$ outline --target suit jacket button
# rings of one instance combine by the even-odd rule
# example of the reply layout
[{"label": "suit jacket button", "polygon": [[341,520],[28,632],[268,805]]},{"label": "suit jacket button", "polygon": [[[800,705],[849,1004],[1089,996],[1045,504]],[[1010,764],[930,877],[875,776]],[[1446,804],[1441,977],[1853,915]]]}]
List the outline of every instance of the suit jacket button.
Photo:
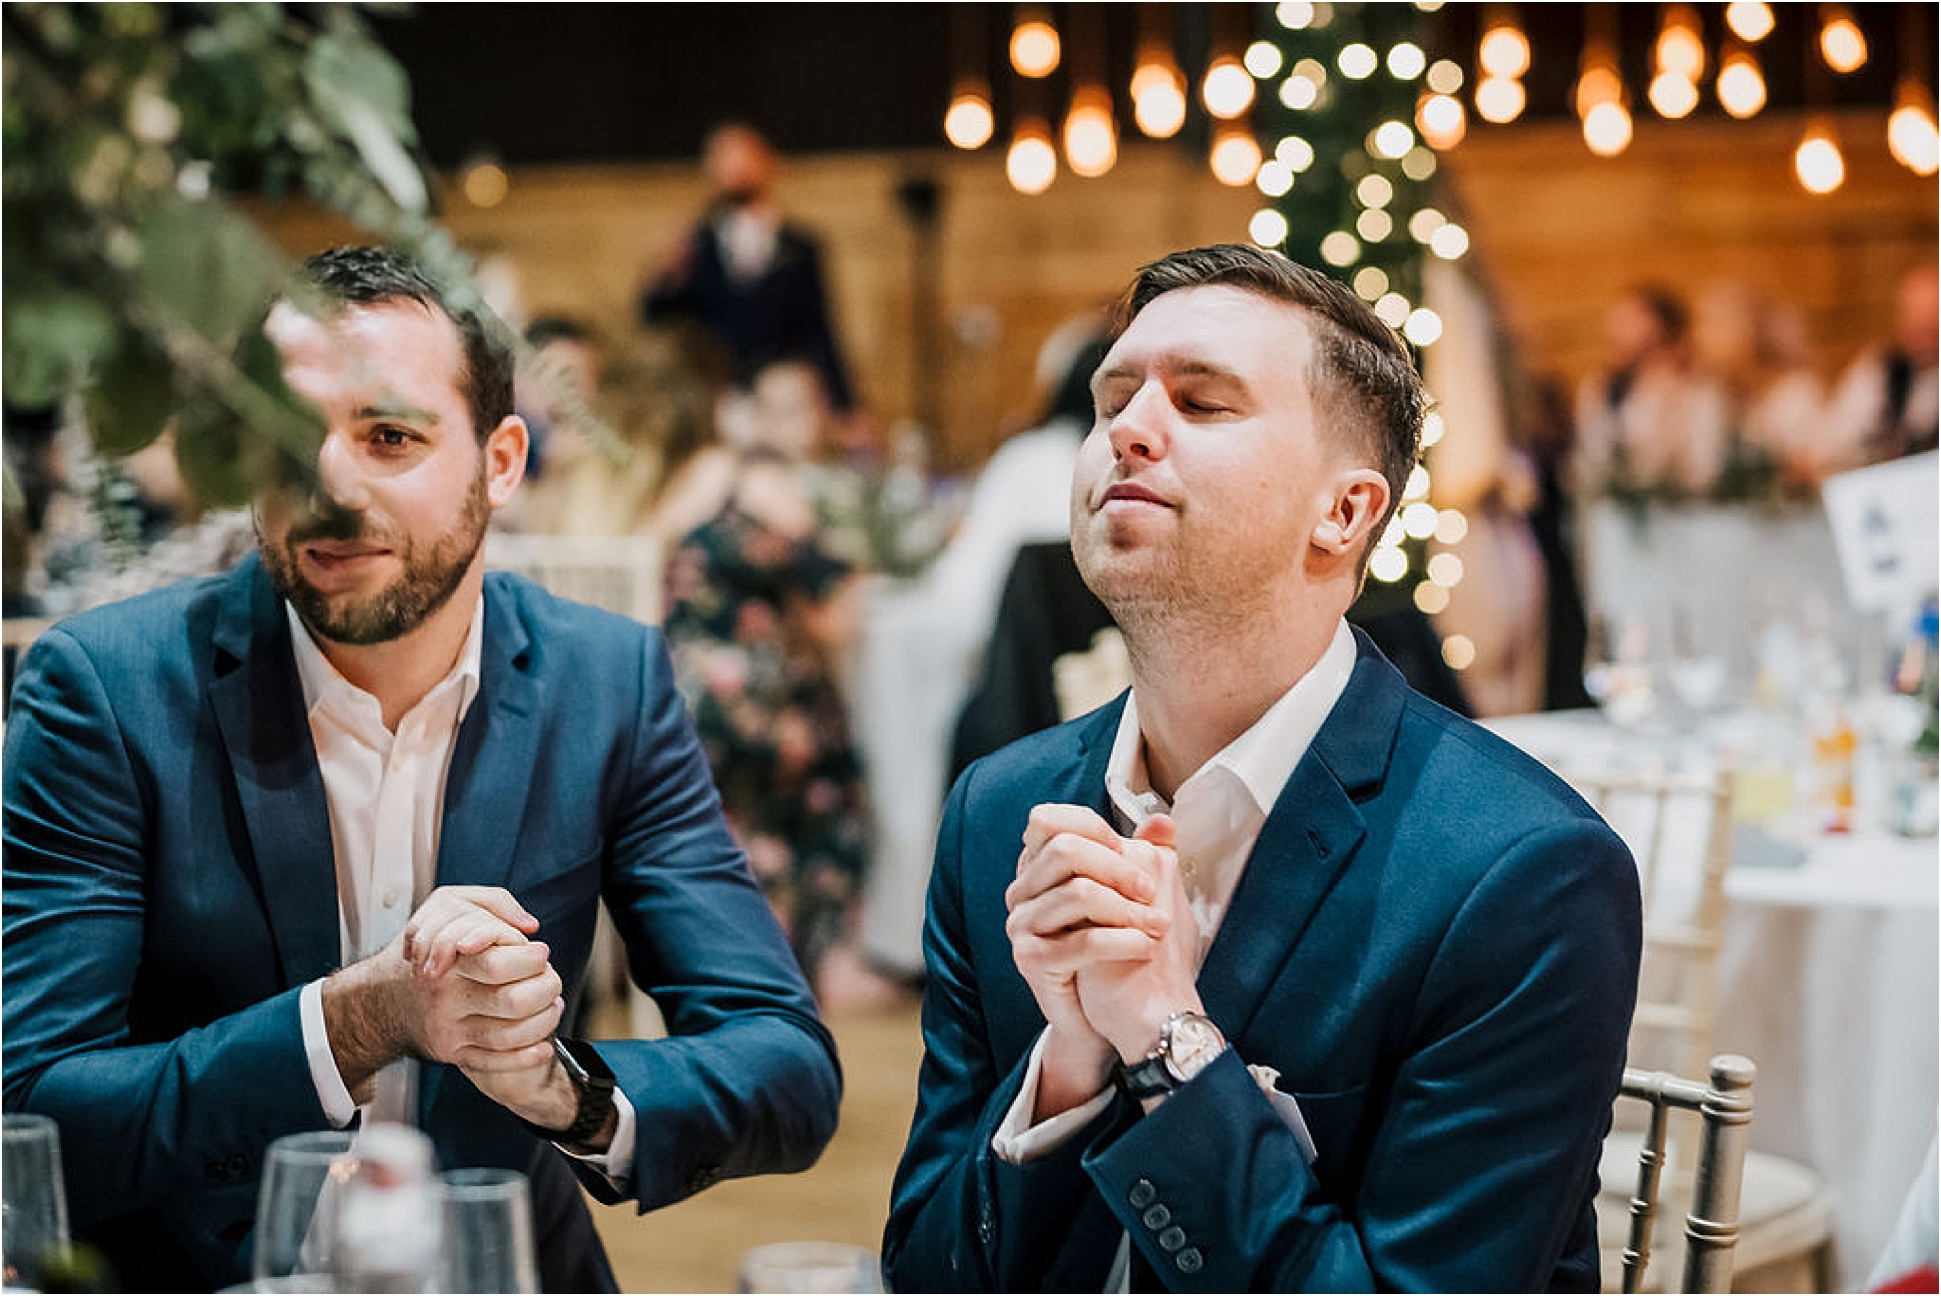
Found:
[{"label": "suit jacket button", "polygon": [[226,1164],[226,1168],[231,1178],[241,1178],[245,1176],[250,1168],[247,1158],[240,1154],[230,1156]]},{"label": "suit jacket button", "polygon": [[1183,1274],[1191,1275],[1197,1273],[1203,1268],[1204,1260],[1202,1254],[1197,1248],[1188,1247],[1175,1254],[1174,1261],[1176,1268]]},{"label": "suit jacket button", "polygon": [[215,1159],[207,1162],[204,1167],[205,1177],[213,1182],[220,1183],[224,1181],[225,1175],[225,1166],[223,1160]]},{"label": "suit jacket button", "polygon": [[1182,1229],[1177,1226],[1170,1226],[1160,1232],[1157,1238],[1157,1242],[1161,1249],[1168,1253],[1178,1252],[1184,1245],[1187,1237]]},{"label": "suit jacket button", "polygon": [[1128,1197],[1130,1204],[1137,1209],[1142,1209],[1153,1203],[1157,1196],[1156,1187],[1146,1178],[1139,1178],[1132,1184]]},{"label": "suit jacket button", "polygon": [[1166,1227],[1171,1222],[1171,1214],[1168,1208],[1162,1204],[1154,1204],[1145,1210],[1141,1218],[1142,1224],[1150,1230],[1156,1231]]},{"label": "suit jacket button", "polygon": [[995,1231],[993,1218],[988,1210],[980,1211],[978,1222],[978,1234],[981,1242],[987,1245],[992,1243]]}]

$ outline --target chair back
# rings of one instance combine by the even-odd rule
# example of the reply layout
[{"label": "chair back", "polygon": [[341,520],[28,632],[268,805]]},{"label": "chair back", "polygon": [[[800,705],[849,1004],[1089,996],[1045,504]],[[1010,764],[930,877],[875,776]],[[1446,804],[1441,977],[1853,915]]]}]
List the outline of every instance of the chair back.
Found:
[{"label": "chair back", "polygon": [[662,612],[660,541],[648,535],[589,536],[493,533],[486,538],[486,567],[523,575],[556,595],[625,615],[650,626],[660,623]]},{"label": "chair back", "polygon": [[1648,1129],[1640,1148],[1634,1192],[1630,1202],[1628,1239],[1623,1254],[1622,1292],[1643,1291],[1658,1203],[1661,1173],[1666,1157],[1668,1113],[1675,1109],[1698,1113],[1702,1128],[1690,1206],[1685,1217],[1683,1277],[1678,1291],[1716,1293],[1730,1291],[1739,1229],[1740,1199],[1753,1104],[1754,1063],[1739,1055],[1722,1055],[1711,1060],[1708,1085],[1661,1072],[1627,1068],[1620,1088],[1621,1100],[1640,1100],[1649,1106]]}]

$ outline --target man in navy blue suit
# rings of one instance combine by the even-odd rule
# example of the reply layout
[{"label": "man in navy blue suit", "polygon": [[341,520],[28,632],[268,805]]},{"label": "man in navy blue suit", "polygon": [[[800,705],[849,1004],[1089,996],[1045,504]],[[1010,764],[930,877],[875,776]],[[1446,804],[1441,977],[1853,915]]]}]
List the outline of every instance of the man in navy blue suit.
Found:
[{"label": "man in navy blue suit", "polygon": [[[835,1054],[788,947],[727,828],[657,632],[483,569],[481,544],[491,517],[517,490],[527,450],[506,347],[396,254],[339,248],[304,267],[328,307],[315,315],[280,302],[267,323],[289,385],[323,416],[314,486],[271,488],[255,506],[259,550],[234,571],[75,617],[44,634],[21,664],[4,751],[5,1110],[47,1113],[59,1123],[71,1219],[133,1290],[205,1290],[246,1278],[263,1151],[280,1134],[382,1118],[419,1124],[447,1167],[500,1164],[532,1175],[542,1284],[549,1290],[612,1290],[614,1281],[578,1189],[651,1209],[730,1176],[805,1168],[833,1133],[841,1087]],[[583,974],[602,898],[624,941],[632,975],[663,1007],[670,1039],[589,1043],[558,1035]]]},{"label": "man in navy blue suit", "polygon": [[1122,331],[1092,381],[1097,413],[1073,477],[1072,544],[1081,572],[1121,625],[1131,657],[1132,690],[1093,714],[1025,739],[969,767],[949,794],[926,921],[925,1060],[883,1249],[887,1278],[904,1290],[1597,1290],[1596,1165],[1621,1074],[1641,945],[1639,880],[1624,846],[1584,803],[1531,759],[1416,694],[1344,616],[1415,460],[1426,399],[1405,347],[1351,292],[1275,253],[1229,245],[1174,254],[1144,269],[1126,298]]}]

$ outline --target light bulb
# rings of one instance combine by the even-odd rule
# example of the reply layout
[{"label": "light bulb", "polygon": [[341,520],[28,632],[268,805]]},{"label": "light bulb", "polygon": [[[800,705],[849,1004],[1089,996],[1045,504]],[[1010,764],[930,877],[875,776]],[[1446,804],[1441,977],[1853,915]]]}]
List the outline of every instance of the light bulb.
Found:
[{"label": "light bulb", "polygon": [[1700,96],[1696,85],[1682,74],[1665,70],[1652,79],[1648,92],[1648,97],[1654,109],[1663,117],[1670,120],[1682,119],[1696,108]]},{"label": "light bulb", "polygon": [[1835,191],[1843,184],[1845,176],[1844,158],[1830,131],[1821,124],[1810,127],[1795,151],[1794,164],[1796,175],[1803,188],[1814,195],[1824,195]]},{"label": "light bulb", "polygon": [[1729,115],[1742,120],[1755,116],[1765,105],[1767,97],[1766,85],[1756,60],[1749,52],[1738,51],[1726,56],[1718,75],[1716,89],[1721,105]]},{"label": "light bulb", "polygon": [[1249,223],[1249,235],[1256,245],[1267,248],[1277,247],[1284,243],[1289,233],[1289,225],[1285,216],[1275,209],[1265,208],[1255,212]]},{"label": "light bulb", "polygon": [[1748,43],[1757,43],[1771,33],[1774,25],[1774,16],[1770,5],[1759,0],[1736,0],[1726,6],[1725,19],[1733,33]]},{"label": "light bulb", "polygon": [[1935,175],[1941,156],[1941,137],[1937,137],[1937,124],[1934,114],[1922,99],[1918,87],[1911,84],[1902,88],[1899,105],[1890,116],[1888,127],[1889,151],[1899,163],[1923,177]]},{"label": "light bulb", "polygon": [[1580,119],[1588,117],[1591,109],[1600,104],[1619,102],[1623,96],[1623,86],[1615,67],[1605,63],[1594,63],[1584,68],[1576,85],[1574,96],[1575,106]]},{"label": "light bulb", "polygon": [[1007,153],[1006,172],[1008,180],[1016,190],[1027,195],[1042,194],[1051,184],[1057,172],[1057,156],[1051,140],[1049,129],[1040,121],[1028,121],[1020,125]]},{"label": "light bulb", "polygon": [[1490,75],[1478,85],[1475,94],[1477,113],[1489,122],[1503,124],[1514,120],[1523,110],[1526,100],[1525,92],[1520,81],[1504,76]]},{"label": "light bulb", "polygon": [[1528,39],[1520,29],[1511,24],[1501,24],[1487,31],[1482,38],[1478,50],[1478,64],[1487,76],[1507,78],[1518,78],[1528,71],[1531,57]]},{"label": "light bulb", "polygon": [[1061,44],[1057,29],[1043,19],[1028,19],[1017,24],[1012,33],[1009,48],[1009,54],[1013,68],[1021,76],[1034,79],[1049,76],[1058,66],[1061,55]]},{"label": "light bulb", "polygon": [[1868,48],[1864,36],[1852,18],[1843,13],[1835,17],[1822,28],[1820,35],[1820,49],[1827,65],[1838,73],[1851,73],[1864,65],[1868,57]]},{"label": "light bulb", "polygon": [[1161,139],[1170,138],[1180,130],[1186,119],[1188,108],[1183,77],[1174,68],[1163,66],[1152,69],[1142,82],[1136,76],[1134,86],[1134,119],[1140,130],[1150,138]]},{"label": "light bulb", "polygon": [[1426,141],[1435,149],[1448,150],[1460,143],[1466,132],[1466,113],[1460,100],[1450,94],[1431,94],[1423,97],[1419,104],[1416,119],[1418,128]]},{"label": "light bulb", "polygon": [[1215,60],[1206,72],[1201,89],[1201,98],[1208,112],[1217,119],[1228,120],[1241,116],[1252,106],[1254,95],[1254,81],[1240,61],[1229,56]]},{"label": "light bulb", "polygon": [[1223,184],[1234,187],[1251,184],[1261,164],[1262,158],[1259,146],[1250,133],[1243,127],[1223,127],[1217,136],[1209,157],[1210,165],[1214,175]]},{"label": "light bulb", "polygon": [[1116,162],[1116,133],[1111,112],[1109,94],[1099,87],[1085,87],[1076,92],[1062,131],[1066,162],[1077,176],[1095,178],[1106,174]]},{"label": "light bulb", "polygon": [[1696,15],[1685,6],[1678,5],[1669,7],[1655,44],[1656,69],[1661,73],[1669,72],[1694,82],[1703,74],[1706,58],[1704,44]]},{"label": "light bulb", "polygon": [[953,98],[946,114],[944,125],[946,137],[953,146],[966,150],[975,150],[989,141],[994,131],[994,118],[990,103],[984,95],[972,89],[962,89]]},{"label": "light bulb", "polygon": [[1624,151],[1631,141],[1633,133],[1633,125],[1630,113],[1620,101],[1607,101],[1593,106],[1583,119],[1583,134],[1587,145],[1594,154],[1605,157],[1613,157]]}]

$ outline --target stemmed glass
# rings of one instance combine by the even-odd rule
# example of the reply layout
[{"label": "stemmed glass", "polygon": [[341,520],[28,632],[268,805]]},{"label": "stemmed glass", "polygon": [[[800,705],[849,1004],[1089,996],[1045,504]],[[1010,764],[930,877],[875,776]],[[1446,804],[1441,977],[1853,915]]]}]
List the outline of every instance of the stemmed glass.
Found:
[{"label": "stemmed glass", "polygon": [[445,1251],[441,1290],[456,1293],[538,1293],[530,1192],[526,1176],[518,1171],[488,1168],[447,1171],[439,1177],[445,1218]]},{"label": "stemmed glass", "polygon": [[1723,699],[1728,681],[1728,665],[1716,618],[1697,606],[1681,604],[1672,608],[1672,630],[1669,675],[1673,690],[1690,714],[1701,717],[1711,713]]},{"label": "stemmed glass", "polygon": [[[351,1154],[354,1135],[349,1129],[295,1133],[276,1139],[268,1149],[258,1201],[252,1271],[259,1283],[309,1275],[317,1277],[317,1290],[330,1290],[332,1270],[331,1245],[334,1231],[330,1217],[344,1184],[355,1170],[355,1159]],[[336,1191],[324,1191],[335,1180]]]},{"label": "stemmed glass", "polygon": [[1649,621],[1640,614],[1597,612],[1589,618],[1586,649],[1585,688],[1611,723],[1621,728],[1632,728],[1642,723],[1655,709],[1656,697],[1650,659]]},{"label": "stemmed glass", "polygon": [[737,1289],[743,1293],[874,1293],[883,1291],[877,1255],[868,1248],[844,1243],[806,1241],[767,1244],[750,1249],[742,1258]]},{"label": "stemmed glass", "polygon": [[68,1249],[69,1238],[57,1123],[42,1114],[6,1114],[0,1125],[0,1141],[5,1149],[0,1165],[0,1262],[7,1288],[38,1287],[43,1280],[42,1272],[49,1264],[58,1264]]}]

